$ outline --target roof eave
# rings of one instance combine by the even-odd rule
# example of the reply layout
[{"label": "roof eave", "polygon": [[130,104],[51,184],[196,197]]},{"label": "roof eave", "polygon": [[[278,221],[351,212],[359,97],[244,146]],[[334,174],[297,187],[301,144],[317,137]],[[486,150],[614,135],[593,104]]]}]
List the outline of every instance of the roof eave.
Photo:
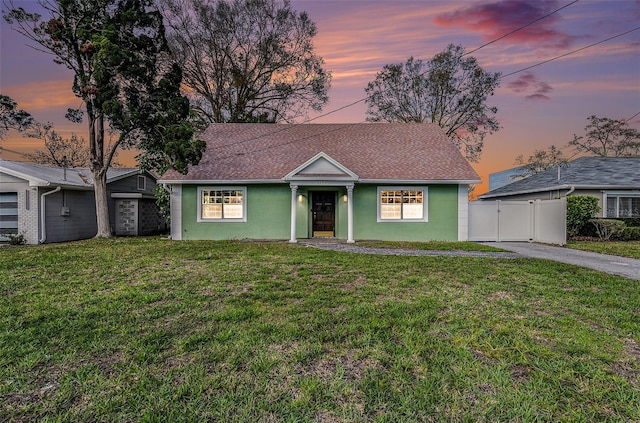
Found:
[{"label": "roof eave", "polygon": [[467,185],[472,184],[481,183],[481,179],[447,179],[443,180],[439,179],[376,179],[372,178],[364,179],[364,178],[357,181],[364,184],[418,184],[441,185],[449,185],[453,184],[462,185]]},{"label": "roof eave", "polygon": [[526,190],[513,191],[504,193],[490,194],[489,193],[478,196],[479,199],[493,198],[500,197],[516,195],[530,194],[534,193],[552,191],[562,189],[570,189],[573,185],[563,184],[564,185],[551,186],[553,187],[534,188]]},{"label": "roof eave", "polygon": [[157,184],[174,185],[178,185],[185,184],[191,185],[195,184],[226,185],[251,184],[280,184],[284,182],[282,179],[236,179],[238,180],[230,179],[219,180],[211,179],[199,179],[177,180],[164,180],[160,179]]},{"label": "roof eave", "polygon": [[293,180],[277,179],[250,179],[228,180],[200,180],[196,179],[182,180],[158,180],[158,184],[173,185],[209,184],[214,185],[259,184],[275,184],[296,182],[300,184],[316,182],[320,180],[330,182],[343,183],[347,182],[367,184],[428,184],[432,185],[436,184],[447,185],[455,184],[460,185],[465,185],[481,183],[480,179],[441,180],[429,179],[361,179],[357,180],[352,178],[320,178],[318,179],[297,179]]},{"label": "roof eave", "polygon": [[32,176],[32,175],[17,171],[4,167],[0,167],[0,172],[2,172],[17,178],[22,179],[28,182],[30,187],[45,187],[50,185],[50,182],[46,180]]},{"label": "roof eave", "polygon": [[127,172],[107,179],[107,183],[109,183],[117,181],[135,175],[141,175],[150,173],[142,171],[138,168],[134,168]]},{"label": "roof eave", "polygon": [[563,184],[549,187],[537,188],[526,190],[522,190],[503,193],[491,194],[487,193],[479,196],[478,199],[484,199],[518,195],[531,194],[540,192],[544,192],[567,189],[573,188],[577,190],[606,190],[617,189],[636,190],[640,190],[640,186],[636,185],[590,185],[568,184]]}]

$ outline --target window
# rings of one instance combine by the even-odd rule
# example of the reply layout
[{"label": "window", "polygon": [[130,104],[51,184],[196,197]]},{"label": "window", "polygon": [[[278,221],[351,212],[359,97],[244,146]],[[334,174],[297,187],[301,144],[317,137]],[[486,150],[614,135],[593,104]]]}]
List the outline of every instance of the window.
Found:
[{"label": "window", "polygon": [[18,234],[18,192],[10,192],[8,193],[0,193],[0,241],[7,241],[10,239],[6,235],[10,234],[14,235]]},{"label": "window", "polygon": [[199,188],[199,200],[198,221],[246,221],[246,188],[234,188],[223,187],[219,188]]},{"label": "window", "polygon": [[146,176],[142,175],[139,175],[137,179],[138,185],[138,190],[145,190],[146,188]]},{"label": "window", "polygon": [[400,187],[378,187],[378,221],[427,221],[426,197],[427,187],[412,187],[408,188]]},{"label": "window", "polygon": [[622,194],[606,194],[606,217],[640,217],[640,194],[636,195]]}]

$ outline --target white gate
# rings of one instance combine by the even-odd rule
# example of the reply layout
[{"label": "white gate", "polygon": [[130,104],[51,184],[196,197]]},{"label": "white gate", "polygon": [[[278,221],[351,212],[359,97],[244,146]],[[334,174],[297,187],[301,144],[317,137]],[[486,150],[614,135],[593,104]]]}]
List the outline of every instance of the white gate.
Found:
[{"label": "white gate", "polygon": [[469,241],[522,241],[547,243],[565,245],[566,241],[566,197],[555,200],[503,201],[477,201],[469,203]]}]

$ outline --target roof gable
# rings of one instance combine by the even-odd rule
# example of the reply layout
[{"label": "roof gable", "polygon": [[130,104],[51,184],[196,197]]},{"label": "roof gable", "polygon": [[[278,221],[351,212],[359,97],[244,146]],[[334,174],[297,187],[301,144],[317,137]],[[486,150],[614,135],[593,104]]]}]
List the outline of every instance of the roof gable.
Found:
[{"label": "roof gable", "polygon": [[[481,180],[456,147],[437,124],[375,123],[343,124],[247,124],[212,124],[201,136],[208,146],[199,165],[190,166],[186,176],[174,171],[168,171],[160,180],[166,183],[236,182],[282,182],[304,170],[308,174],[324,169],[333,172],[341,171],[361,182],[374,181],[391,181],[450,183],[473,183]],[[314,164],[314,157],[320,160]]]},{"label": "roof gable", "polygon": [[334,180],[358,180],[357,175],[329,156],[322,151],[310,159],[288,174],[283,179],[286,181],[300,180],[301,181],[320,178]]}]

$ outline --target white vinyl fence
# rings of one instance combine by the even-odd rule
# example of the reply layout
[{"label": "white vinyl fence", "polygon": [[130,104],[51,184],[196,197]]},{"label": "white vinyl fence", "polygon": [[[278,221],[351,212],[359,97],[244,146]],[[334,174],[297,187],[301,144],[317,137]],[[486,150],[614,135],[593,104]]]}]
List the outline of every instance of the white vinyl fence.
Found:
[{"label": "white vinyl fence", "polygon": [[566,197],[555,200],[503,201],[477,201],[469,203],[469,241],[522,241],[548,243],[562,245],[566,244]]}]

